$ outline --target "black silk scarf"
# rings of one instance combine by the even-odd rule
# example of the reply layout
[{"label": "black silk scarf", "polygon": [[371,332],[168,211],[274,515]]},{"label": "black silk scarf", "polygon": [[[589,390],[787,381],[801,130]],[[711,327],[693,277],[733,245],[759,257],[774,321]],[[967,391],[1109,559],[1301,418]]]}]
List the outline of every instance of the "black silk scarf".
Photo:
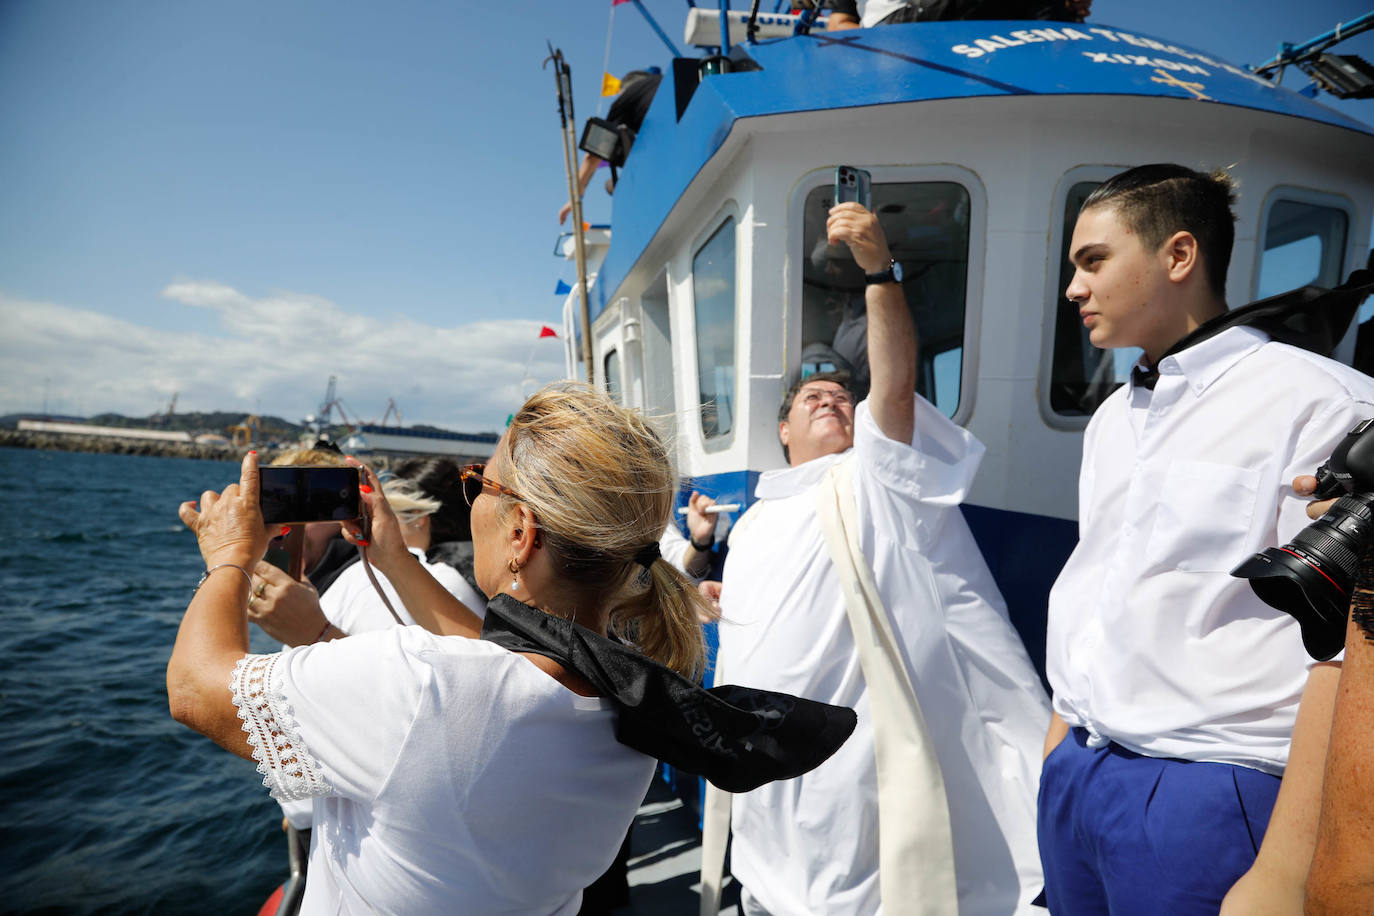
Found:
[{"label": "black silk scarf", "polygon": [[[1160,359],[1184,350],[1235,326],[1251,326],[1267,333],[1271,339],[1328,357],[1342,338],[1361,304],[1374,290],[1374,270],[1358,269],[1344,283],[1332,289],[1308,286],[1276,295],[1215,316],[1176,342],[1161,355]],[[1137,366],[1132,369],[1133,384],[1153,390],[1158,379],[1157,363],[1153,366]],[[1368,372],[1360,363],[1357,351],[1356,367]]]},{"label": "black silk scarf", "polygon": [[551,657],[592,684],[618,708],[616,738],[620,743],[706,779],[727,792],[745,792],[774,780],[796,777],[812,769],[830,757],[853,732],[857,719],[853,710],[770,691],[727,685],[704,689],[662,665],[592,631],[529,606],[503,593],[488,602],[481,638],[514,652],[528,652]]}]

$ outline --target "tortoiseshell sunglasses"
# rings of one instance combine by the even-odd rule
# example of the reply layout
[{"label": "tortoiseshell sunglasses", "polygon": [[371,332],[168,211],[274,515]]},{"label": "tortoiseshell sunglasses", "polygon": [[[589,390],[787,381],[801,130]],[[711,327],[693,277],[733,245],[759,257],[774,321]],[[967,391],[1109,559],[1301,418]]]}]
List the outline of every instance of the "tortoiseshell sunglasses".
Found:
[{"label": "tortoiseshell sunglasses", "polygon": [[466,502],[471,507],[474,501],[481,493],[484,487],[489,487],[497,492],[518,500],[523,500],[516,492],[507,487],[484,476],[485,464],[473,464],[464,467],[461,472],[461,477],[463,485],[463,494]]}]

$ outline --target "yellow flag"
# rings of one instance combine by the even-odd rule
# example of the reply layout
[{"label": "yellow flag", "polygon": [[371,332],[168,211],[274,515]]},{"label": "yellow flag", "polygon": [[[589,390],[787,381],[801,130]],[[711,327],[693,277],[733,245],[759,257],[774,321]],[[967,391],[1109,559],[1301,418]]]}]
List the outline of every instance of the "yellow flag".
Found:
[{"label": "yellow flag", "polygon": [[601,93],[602,97],[607,97],[617,95],[621,89],[621,81],[614,76],[608,73],[603,73],[603,79]]}]

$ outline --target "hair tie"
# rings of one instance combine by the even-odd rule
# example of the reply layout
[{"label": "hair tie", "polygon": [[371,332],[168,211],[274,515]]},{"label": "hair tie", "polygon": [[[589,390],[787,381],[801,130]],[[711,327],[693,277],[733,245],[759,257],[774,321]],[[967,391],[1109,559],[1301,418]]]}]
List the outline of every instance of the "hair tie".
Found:
[{"label": "hair tie", "polygon": [[652,566],[653,562],[660,558],[661,554],[659,543],[655,541],[648,544],[641,548],[634,554],[633,559],[636,563],[648,569]]}]

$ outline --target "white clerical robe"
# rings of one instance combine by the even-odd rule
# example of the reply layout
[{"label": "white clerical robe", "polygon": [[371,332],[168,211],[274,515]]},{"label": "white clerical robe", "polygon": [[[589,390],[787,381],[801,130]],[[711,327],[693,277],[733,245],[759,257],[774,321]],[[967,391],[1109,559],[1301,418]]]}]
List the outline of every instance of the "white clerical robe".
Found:
[{"label": "white clerical robe", "polygon": [[855,734],[829,761],[799,778],[774,783],[734,797],[732,870],[747,892],[773,916],[812,914],[872,914],[880,912],[876,773],[867,692],[846,615],[844,598],[817,519],[816,488],[834,462],[852,461],[861,542],[902,648],[943,772],[951,816],[961,916],[1024,914],[1042,885],[1036,841],[1035,806],[1043,739],[1049,719],[1048,700],[959,509],[984,451],[982,444],[918,396],[914,437],[910,445],[885,438],[864,402],[857,409],[854,448],[760,477],[755,503],[732,531],[722,590],[719,663],[723,681],[776,690],[857,709],[859,721]]}]

